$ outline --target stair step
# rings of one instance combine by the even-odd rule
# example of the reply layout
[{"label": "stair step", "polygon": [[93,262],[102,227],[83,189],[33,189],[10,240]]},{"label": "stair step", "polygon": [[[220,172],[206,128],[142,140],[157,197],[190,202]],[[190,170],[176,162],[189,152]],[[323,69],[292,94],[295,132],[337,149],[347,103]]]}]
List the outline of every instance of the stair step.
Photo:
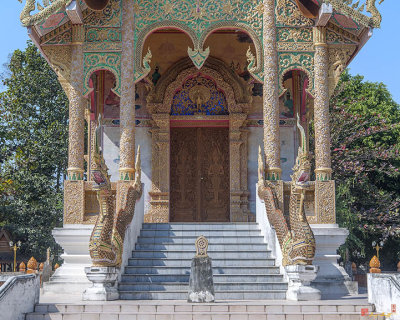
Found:
[{"label": "stair step", "polygon": [[208,254],[212,259],[214,287],[216,292],[216,299],[228,300],[257,299],[286,299],[287,284],[280,272],[280,268],[275,265],[275,261],[256,223],[172,223],[170,224],[143,224],[141,231],[134,249],[119,283],[120,299],[144,300],[153,299],[166,300],[187,299],[188,285],[190,274],[192,259],[195,255],[195,241],[199,235],[203,235],[209,240]]},{"label": "stair step", "polygon": [[[263,243],[263,236],[257,236],[252,235],[248,236],[211,236],[207,237],[209,243],[236,243],[241,244],[250,243],[248,244],[257,243]],[[187,236],[165,237],[147,237],[139,236],[137,241],[140,243],[154,243],[158,244],[181,243],[193,243],[193,247],[197,236]]]},{"label": "stair step", "polygon": [[360,309],[367,308],[370,312],[374,311],[373,305],[367,303],[366,299],[359,299],[353,300],[343,299],[345,300],[327,301],[312,301],[294,302],[288,301],[268,303],[259,301],[245,302],[224,302],[204,304],[188,303],[186,301],[166,302],[159,301],[155,302],[126,302],[110,301],[106,302],[56,303],[40,303],[35,306],[34,313],[40,314],[55,313],[100,313],[105,312],[113,313],[152,314],[175,313],[179,314],[189,312],[195,314],[199,312],[203,314],[212,313],[212,314],[221,312],[234,314],[239,313],[252,313],[285,314],[312,314],[317,313],[324,314],[328,313],[333,314],[337,313],[346,314],[356,313],[360,316]]},{"label": "stair step", "polygon": [[237,229],[229,230],[222,229],[208,230],[150,230],[142,229],[139,236],[148,237],[182,237],[180,236],[189,237],[197,237],[202,235],[206,237],[218,235],[221,236],[260,236],[261,234],[260,230],[235,230]]},{"label": "stair step", "polygon": [[[136,243],[135,250],[165,250],[169,251],[184,250],[190,250],[194,252],[194,243],[170,243],[166,244],[146,243]],[[254,250],[261,250],[268,251],[268,247],[267,244],[263,243],[244,244],[232,243],[215,244],[211,243],[208,248],[209,251],[228,250],[245,250],[249,251]]]},{"label": "stair step", "polygon": [[[169,258],[165,259],[159,258],[150,258],[142,257],[140,258],[130,258],[128,261],[128,266],[140,266],[144,267],[146,266],[150,267],[155,266],[160,266],[183,267],[191,267],[191,259]],[[225,266],[249,267],[249,264],[247,261],[240,259],[213,259],[212,264],[214,268]],[[262,259],[256,259],[252,260],[256,263],[250,265],[252,267],[270,267],[274,265],[274,260],[271,258],[266,258]]]},{"label": "stair step", "polygon": [[[229,291],[236,290],[241,291],[245,290],[249,291],[270,290],[287,290],[287,284],[280,282],[248,282],[228,283],[224,283],[214,282],[214,288],[215,292],[224,291]],[[173,283],[168,282],[154,283],[142,282],[144,283],[119,283],[119,292],[134,291],[184,291],[188,291],[189,287],[188,283]]]},{"label": "stair step", "polygon": [[[186,274],[190,274],[190,266],[126,266],[126,274],[134,274],[138,275],[149,274],[157,274],[161,275],[166,274],[171,275],[175,274],[177,275]],[[227,265],[227,266],[213,267],[213,275],[222,274],[241,274],[245,275],[257,273],[258,274],[268,274],[269,269],[261,266],[257,268],[250,268],[246,266],[238,266],[231,264]]]},{"label": "stair step", "polygon": [[[154,274],[149,273],[145,274],[123,274],[120,283],[124,283],[131,282],[129,283],[143,282],[156,283],[165,282],[169,282],[188,283],[190,275],[189,273],[183,274]],[[239,282],[252,282],[264,279],[265,281],[269,275],[265,274],[257,274],[250,276],[243,274],[226,274],[224,275],[214,275],[214,281],[218,281],[230,283]],[[280,282],[284,283],[282,277]],[[226,276],[226,278],[222,278],[222,276]]]},{"label": "stair step", "polygon": [[215,230],[223,228],[225,230],[254,230],[258,231],[259,229],[257,223],[143,223],[142,230],[203,230],[207,231],[208,230]]},{"label": "stair step", "polygon": [[[102,313],[85,313],[85,318],[81,318],[80,315],[73,313],[63,313],[62,315],[58,313],[45,314],[39,313],[31,313],[27,315],[26,320],[41,320],[58,319],[67,320],[96,319],[109,319],[128,320],[156,319],[181,320],[190,320],[194,319],[209,320],[219,319],[224,320],[240,319],[241,320],[251,320],[255,319],[260,320],[274,320],[279,319],[286,320],[297,319],[295,320],[310,319],[332,319],[337,320],[341,319],[352,320],[360,320],[360,312],[349,313],[351,312],[335,313],[331,312],[317,313],[291,313],[287,314],[283,313],[260,313],[254,312],[250,313],[236,312],[232,313],[220,312],[207,313],[201,312],[183,312],[179,313],[112,313],[108,313],[106,318]],[[385,320],[384,316],[377,316],[373,319],[380,320]]]},{"label": "stair step", "polygon": [[[264,291],[242,291],[238,292],[232,291],[223,291],[215,292],[215,300],[220,300],[282,300],[286,298],[286,290],[266,290]],[[172,291],[168,292],[160,291],[127,291],[125,292],[120,292],[120,299],[123,300],[187,300],[188,296],[188,291]]]}]

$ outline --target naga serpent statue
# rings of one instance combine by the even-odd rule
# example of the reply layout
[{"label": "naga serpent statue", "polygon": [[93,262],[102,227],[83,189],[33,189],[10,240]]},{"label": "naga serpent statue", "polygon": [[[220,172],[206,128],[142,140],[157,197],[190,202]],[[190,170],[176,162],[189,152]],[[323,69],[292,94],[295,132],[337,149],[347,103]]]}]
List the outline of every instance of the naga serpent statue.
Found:
[{"label": "naga serpent statue", "polygon": [[94,167],[92,171],[92,177],[94,181],[94,190],[96,190],[100,209],[100,212],[91,235],[89,246],[89,250],[93,266],[112,267],[119,267],[122,262],[123,245],[125,236],[125,232],[134,215],[134,212],[136,200],[140,198],[142,192],[141,181],[140,152],[140,145],[138,148],[135,166],[135,180],[129,187],[123,202],[124,204],[116,213],[115,196],[111,187],[110,177],[99,145],[101,129],[101,116],[99,116],[98,125],[96,129],[96,145],[94,155]]},{"label": "naga serpent statue", "polygon": [[264,200],[266,209],[267,216],[271,225],[275,228],[277,236],[283,255],[282,265],[311,265],[315,255],[315,237],[307,220],[304,209],[304,203],[305,193],[310,185],[309,181],[310,175],[311,164],[308,158],[307,144],[304,130],[297,119],[297,123],[301,136],[301,142],[293,172],[291,183],[291,190],[289,206],[289,217],[287,221],[283,213],[283,208],[279,208],[276,192],[276,185],[272,182],[264,180],[264,161],[261,154],[261,147],[259,151],[258,163],[259,167],[258,172],[258,193],[260,198]]}]

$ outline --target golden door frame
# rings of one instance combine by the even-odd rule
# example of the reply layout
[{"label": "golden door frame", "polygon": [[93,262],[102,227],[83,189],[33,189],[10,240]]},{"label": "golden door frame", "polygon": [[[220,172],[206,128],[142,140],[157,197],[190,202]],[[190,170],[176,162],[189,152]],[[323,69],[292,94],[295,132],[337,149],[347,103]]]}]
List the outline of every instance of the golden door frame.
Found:
[{"label": "golden door frame", "polygon": [[[254,215],[249,212],[248,205],[247,167],[248,159],[248,131],[245,127],[251,96],[247,83],[229,68],[224,62],[210,56],[203,67],[199,70],[195,67],[189,58],[182,59],[166,72],[149,94],[147,106],[153,121],[151,132],[152,136],[152,188],[149,194],[151,198],[149,211],[145,213],[144,221],[148,223],[169,223],[170,191],[170,134],[171,120],[178,120],[185,121],[189,127],[191,122],[200,120],[204,121],[211,120],[229,120],[229,139],[230,193],[230,222],[237,222],[254,221]],[[204,115],[184,116],[170,116],[173,96],[176,92],[188,78],[199,73],[214,80],[218,88],[224,92],[228,106],[229,116],[208,116]]]}]

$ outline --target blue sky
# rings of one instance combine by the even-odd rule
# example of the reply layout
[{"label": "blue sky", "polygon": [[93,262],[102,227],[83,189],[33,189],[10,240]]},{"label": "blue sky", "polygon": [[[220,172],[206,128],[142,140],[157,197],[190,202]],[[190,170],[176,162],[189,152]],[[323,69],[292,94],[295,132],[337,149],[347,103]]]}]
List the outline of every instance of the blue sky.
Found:
[{"label": "blue sky", "polygon": [[[400,0],[385,0],[379,8],[383,16],[383,20],[381,29],[376,29],[373,36],[351,63],[349,67],[352,74],[360,74],[364,76],[366,80],[374,82],[382,82],[387,85],[395,100],[400,104],[400,24],[399,22]],[[0,54],[0,65],[3,65],[7,60],[10,53],[17,48],[22,49],[26,46],[26,41],[28,38],[26,29],[20,25],[19,16],[23,6],[16,0],[1,0],[8,3],[2,5],[0,24],[0,37],[1,41]]]}]

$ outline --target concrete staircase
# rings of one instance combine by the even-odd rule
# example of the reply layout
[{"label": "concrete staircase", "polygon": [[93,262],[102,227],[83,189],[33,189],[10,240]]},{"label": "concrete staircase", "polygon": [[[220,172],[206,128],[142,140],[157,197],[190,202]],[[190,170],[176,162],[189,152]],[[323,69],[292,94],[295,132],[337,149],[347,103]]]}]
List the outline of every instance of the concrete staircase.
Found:
[{"label": "concrete staircase", "polygon": [[208,254],[213,260],[214,286],[217,300],[248,300],[285,299],[287,286],[275,263],[260,232],[258,225],[254,223],[172,223],[168,224],[144,224],[131,258],[119,284],[120,300],[187,300],[191,261],[195,254],[195,241],[198,236],[203,235],[209,240],[209,247]]}]

